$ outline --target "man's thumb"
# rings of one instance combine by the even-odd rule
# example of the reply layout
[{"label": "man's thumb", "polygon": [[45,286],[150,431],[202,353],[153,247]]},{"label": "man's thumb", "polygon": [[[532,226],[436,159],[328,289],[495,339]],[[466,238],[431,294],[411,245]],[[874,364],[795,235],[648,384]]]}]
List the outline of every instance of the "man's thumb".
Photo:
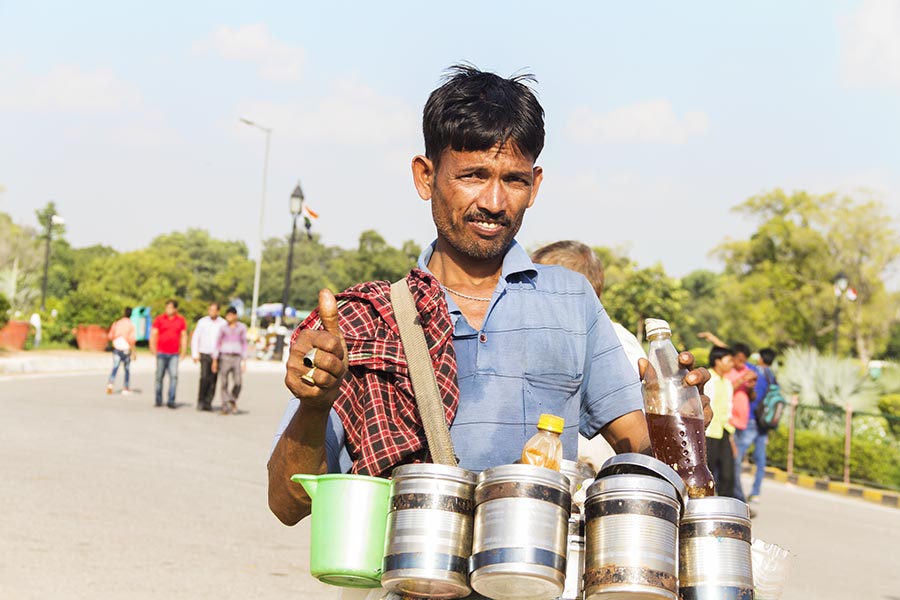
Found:
[{"label": "man's thumb", "polygon": [[320,290],[319,296],[319,302],[318,306],[319,316],[326,331],[340,338],[343,338],[338,322],[337,302],[335,296],[328,288]]}]

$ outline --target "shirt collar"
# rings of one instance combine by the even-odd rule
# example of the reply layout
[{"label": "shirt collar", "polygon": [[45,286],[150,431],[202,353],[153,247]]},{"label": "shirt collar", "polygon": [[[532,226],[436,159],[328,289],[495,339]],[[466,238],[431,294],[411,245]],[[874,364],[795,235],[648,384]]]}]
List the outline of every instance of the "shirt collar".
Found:
[{"label": "shirt collar", "polygon": [[[514,240],[504,257],[501,268],[501,278],[509,282],[514,275],[521,274],[532,277],[537,273],[536,268],[525,250]],[[424,248],[417,261],[418,268],[433,275],[429,270],[427,266],[434,252],[436,245],[436,240]]]}]

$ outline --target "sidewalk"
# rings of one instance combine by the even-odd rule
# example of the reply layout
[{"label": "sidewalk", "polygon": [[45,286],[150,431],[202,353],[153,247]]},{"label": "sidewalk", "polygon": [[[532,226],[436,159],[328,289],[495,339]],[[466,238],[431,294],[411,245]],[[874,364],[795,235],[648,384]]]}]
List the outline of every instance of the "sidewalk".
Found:
[{"label": "sidewalk", "polygon": [[[900,508],[900,492],[872,488],[860,485],[833,481],[827,478],[817,478],[812,476],[794,473],[790,474],[780,469],[773,467],[766,467],[765,477],[782,483],[794,484],[799,487],[859,498],[888,507]],[[744,473],[751,473],[754,466],[744,465],[743,469]]]},{"label": "sidewalk", "polygon": [[[0,353],[0,377],[46,374],[84,373],[109,371],[112,366],[112,352],[91,352],[75,350],[32,350],[30,351],[8,352]],[[155,358],[147,352],[139,352],[136,359],[131,366],[132,372],[151,372],[155,370]],[[270,372],[283,371],[284,367],[281,362],[249,360],[247,367],[250,372]],[[186,372],[199,371],[199,365],[194,363],[189,357],[182,361],[180,369]]]}]

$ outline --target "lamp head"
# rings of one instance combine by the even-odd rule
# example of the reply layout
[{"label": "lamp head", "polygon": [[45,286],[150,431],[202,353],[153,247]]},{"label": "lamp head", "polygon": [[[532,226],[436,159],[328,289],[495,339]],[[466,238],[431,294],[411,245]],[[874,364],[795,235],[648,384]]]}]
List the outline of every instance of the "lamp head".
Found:
[{"label": "lamp head", "polygon": [[304,196],[299,181],[290,197],[290,211],[292,215],[299,215],[302,209],[302,204],[304,200]]}]

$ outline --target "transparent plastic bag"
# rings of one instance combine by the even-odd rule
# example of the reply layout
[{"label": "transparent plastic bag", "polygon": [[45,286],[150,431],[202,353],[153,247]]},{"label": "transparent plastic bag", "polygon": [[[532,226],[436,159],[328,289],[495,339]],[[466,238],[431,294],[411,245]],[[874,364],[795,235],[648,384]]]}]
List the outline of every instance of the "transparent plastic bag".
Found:
[{"label": "transparent plastic bag", "polygon": [[751,546],[752,569],[754,584],[755,600],[780,600],[790,571],[790,563],[793,556],[789,551],[777,545],[769,543],[759,539],[753,539]]}]

